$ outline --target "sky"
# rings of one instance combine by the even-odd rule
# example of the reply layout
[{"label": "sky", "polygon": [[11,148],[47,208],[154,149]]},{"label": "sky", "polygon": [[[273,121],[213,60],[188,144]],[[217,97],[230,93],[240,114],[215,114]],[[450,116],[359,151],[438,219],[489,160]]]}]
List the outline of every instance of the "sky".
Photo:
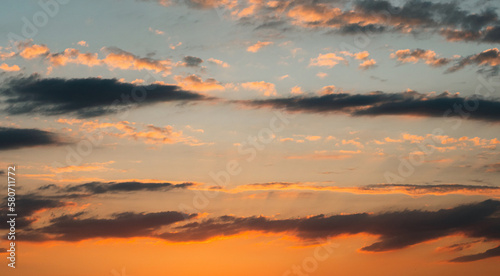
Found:
[{"label": "sky", "polygon": [[[434,275],[498,275],[500,271],[500,161],[498,125],[500,121],[500,5],[497,1],[393,0],[112,0],[98,1],[42,0],[38,1],[4,1],[0,10],[0,194],[1,231],[0,251],[2,275],[117,275]],[[15,182],[15,210],[9,210],[9,182]],[[10,234],[9,213],[15,213],[15,246]]]}]

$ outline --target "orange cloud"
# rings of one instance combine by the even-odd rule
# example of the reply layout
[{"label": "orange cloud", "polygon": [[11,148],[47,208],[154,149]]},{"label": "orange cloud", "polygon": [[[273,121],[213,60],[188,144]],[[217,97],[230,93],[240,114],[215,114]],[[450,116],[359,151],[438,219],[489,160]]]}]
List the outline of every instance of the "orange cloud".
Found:
[{"label": "orange cloud", "polygon": [[417,50],[403,49],[405,50],[399,50],[389,56],[396,59],[402,63],[416,63],[422,61],[431,66],[436,67],[442,66],[447,64],[452,61],[450,59],[442,58],[438,58],[437,54],[431,50],[415,49]]},{"label": "orange cloud", "polygon": [[109,53],[102,61],[111,68],[127,69],[138,70],[149,70],[157,72],[157,73],[162,72],[166,75],[170,74],[171,66],[171,60],[157,60],[149,58],[141,58],[134,55],[130,53],[117,48],[104,48],[103,51]]},{"label": "orange cloud", "polygon": [[231,66],[228,63],[224,62],[221,60],[216,59],[212,58],[210,58],[206,61],[222,66],[224,68],[228,68]]},{"label": "orange cloud", "polygon": [[352,155],[344,154],[329,153],[326,151],[315,151],[314,154],[303,155],[293,156],[289,156],[285,159],[305,160],[340,160],[350,158],[352,157]]},{"label": "orange cloud", "polygon": [[252,52],[255,53],[259,51],[262,48],[266,46],[272,45],[274,43],[272,42],[263,42],[259,41],[253,45],[249,46],[247,49],[248,52]]},{"label": "orange cloud", "polygon": [[291,89],[290,93],[295,95],[299,95],[304,93],[301,88],[300,86],[295,86]]},{"label": "orange cloud", "polygon": [[326,54],[319,54],[317,58],[312,58],[311,57],[309,66],[319,66],[332,68],[333,67],[341,62],[347,62],[344,58],[334,53],[328,53]]},{"label": "orange cloud", "polygon": [[77,44],[84,47],[88,47],[88,43],[87,42],[82,40],[83,41],[79,41]]},{"label": "orange cloud", "polygon": [[264,93],[265,96],[273,96],[277,95],[276,89],[274,84],[262,81],[258,81],[260,82],[250,82],[242,83],[241,86],[246,89],[252,90],[256,90]]},{"label": "orange cloud", "polygon": [[360,67],[358,68],[363,69],[368,69],[374,67],[376,65],[376,61],[373,59],[368,59],[370,60],[366,60],[358,66]]},{"label": "orange cloud", "polygon": [[108,166],[115,163],[115,161],[109,161],[107,162],[100,163],[98,162],[94,163],[90,163],[76,166],[72,166],[58,167],[57,168],[51,167],[47,167],[47,169],[55,173],[65,173],[80,172],[101,171],[108,171],[113,170],[115,169],[108,168]]},{"label": "orange cloud", "polygon": [[38,44],[31,45],[31,41],[27,43],[21,43],[19,46],[20,51],[19,55],[24,58],[27,59],[33,59],[35,58],[49,53],[49,48],[45,45],[36,45]]},{"label": "orange cloud", "polygon": [[214,79],[213,78],[209,78],[204,81],[198,76],[193,74],[186,77],[179,76],[175,76],[174,79],[177,83],[177,85],[187,90],[203,92],[204,91],[225,90],[225,87],[223,86]]},{"label": "orange cloud", "polygon": [[20,67],[18,65],[14,65],[10,66],[5,63],[4,63],[0,65],[0,69],[6,71],[11,72],[20,71]]}]

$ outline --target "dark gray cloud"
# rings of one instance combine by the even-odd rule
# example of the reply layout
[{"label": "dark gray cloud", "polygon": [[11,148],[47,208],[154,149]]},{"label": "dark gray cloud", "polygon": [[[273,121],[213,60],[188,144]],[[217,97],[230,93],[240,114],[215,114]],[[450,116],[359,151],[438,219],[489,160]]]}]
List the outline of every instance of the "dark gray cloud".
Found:
[{"label": "dark gray cloud", "polygon": [[374,24],[361,25],[356,23],[357,24],[348,24],[341,27],[339,31],[341,34],[345,34],[352,35],[361,33],[370,34],[384,33],[388,28],[385,26]]},{"label": "dark gray cloud", "polygon": [[246,231],[258,231],[266,233],[278,233],[287,232],[305,240],[313,241],[320,238],[333,237],[344,234],[350,234],[367,233],[380,236],[380,240],[371,245],[362,248],[363,251],[380,252],[399,249],[441,237],[461,233],[471,237],[482,237],[496,240],[500,239],[500,219],[498,215],[500,211],[500,201],[488,200],[478,203],[458,206],[454,208],[435,211],[407,210],[403,211],[378,214],[366,214],[368,213],[329,216],[321,215],[305,218],[278,220],[274,220],[262,217],[241,217],[225,216],[187,224],[176,228],[177,232],[169,232],[161,234],[162,238],[173,241],[201,241],[217,236],[230,236]]},{"label": "dark gray cloud", "polygon": [[493,257],[499,257],[500,255],[500,246],[493,248],[486,251],[482,253],[470,255],[467,255],[455,258],[449,261],[454,262],[469,262],[476,261]]},{"label": "dark gray cloud", "polygon": [[205,96],[193,92],[183,91],[178,86],[166,85],[139,85],[120,82],[116,79],[89,78],[81,79],[67,79],[55,78],[43,79],[36,75],[26,77],[20,77],[8,79],[0,86],[0,99],[6,107],[3,111],[10,115],[29,114],[54,115],[73,114],[79,117],[92,117],[119,112],[127,108],[142,106],[163,102],[181,102],[207,100]]},{"label": "dark gray cloud", "polygon": [[[462,116],[469,119],[495,122],[500,121],[500,101],[495,99],[485,99],[478,96],[476,97],[466,98],[448,93],[444,93],[436,95],[427,95],[412,91],[411,92],[397,93],[374,92],[366,94],[353,94],[343,93],[331,94],[320,96],[298,96],[294,97],[257,100],[236,101],[238,103],[252,107],[261,108],[265,107],[269,108],[282,109],[294,112],[323,113],[340,113],[355,116],[407,115],[427,117],[445,117]],[[464,106],[472,107],[476,107],[475,110],[466,111]]]},{"label": "dark gray cloud", "polygon": [[83,192],[87,194],[97,194],[110,193],[125,192],[148,191],[166,191],[174,189],[184,189],[190,187],[194,185],[193,183],[183,183],[179,184],[165,183],[149,183],[130,181],[132,182],[106,182],[92,182],[83,184],[66,186],[67,187],[59,187],[53,184],[48,185],[40,187],[39,190],[51,190],[59,192],[69,192],[67,193]]},{"label": "dark gray cloud", "polygon": [[[42,146],[55,145],[59,145],[66,144],[60,136],[54,133],[46,131],[35,129],[9,128],[5,127],[0,127],[0,151],[5,150],[10,150],[28,147]],[[5,172],[1,171],[0,175]]]},{"label": "dark gray cloud", "polygon": [[[17,214],[16,221],[16,228],[19,229],[25,228],[31,225],[37,219],[30,217],[37,212],[42,210],[63,207],[68,205],[68,203],[58,199],[53,199],[41,196],[34,194],[28,194],[24,195],[18,195],[16,198],[14,214],[15,212]],[[6,214],[8,210],[7,204],[8,202],[6,196],[1,203],[0,212],[4,218],[7,217]],[[5,224],[0,224],[0,229],[7,229],[9,225]]]},{"label": "dark gray cloud", "polygon": [[[158,233],[159,228],[181,221],[185,218],[193,218],[197,215],[174,212],[142,213],[126,213],[116,214],[109,218],[83,218],[83,214],[67,215],[52,219],[48,226],[25,232],[22,239],[36,241],[54,240],[75,241],[96,238],[153,237],[175,242],[204,241],[214,237],[231,236],[248,231],[279,234],[287,233],[308,242],[343,235],[350,235],[365,233],[379,236],[379,240],[361,249],[365,252],[380,252],[401,249],[438,238],[460,234],[473,238],[481,238],[491,241],[500,240],[500,201],[487,200],[482,202],[463,205],[452,208],[433,211],[409,210],[376,214],[370,213],[363,213],[343,215],[319,215],[301,218],[273,219],[260,216],[247,217],[223,216],[191,222],[178,226],[173,226],[166,232]],[[488,251],[478,256],[457,261],[472,261],[497,255]]]},{"label": "dark gray cloud", "polygon": [[425,194],[429,193],[444,194],[454,192],[482,192],[486,193],[491,192],[500,191],[500,187],[495,186],[479,185],[448,184],[434,184],[426,185],[404,184],[374,184],[365,186],[358,188],[361,190],[371,191],[388,190],[401,189],[406,191],[411,194]]},{"label": "dark gray cloud", "polygon": [[191,56],[185,56],[183,59],[185,66],[192,67],[196,67],[200,65],[203,61],[202,59],[197,57]]},{"label": "dark gray cloud", "polygon": [[69,241],[77,241],[95,238],[118,238],[141,237],[149,237],[154,236],[154,232],[165,226],[191,218],[195,217],[195,214],[188,214],[172,211],[167,212],[145,213],[137,213],[127,212],[115,214],[110,218],[81,218],[86,214],[82,212],[75,214],[62,216],[55,218],[50,221],[50,225],[34,231],[27,231],[21,234],[23,240],[40,241],[50,238],[46,235],[56,235],[56,240]]}]

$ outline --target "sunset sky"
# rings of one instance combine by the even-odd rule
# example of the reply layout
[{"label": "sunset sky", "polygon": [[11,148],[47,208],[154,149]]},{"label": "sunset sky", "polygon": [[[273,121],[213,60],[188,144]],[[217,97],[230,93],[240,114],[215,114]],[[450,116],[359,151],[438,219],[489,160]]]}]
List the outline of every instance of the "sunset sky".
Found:
[{"label": "sunset sky", "polygon": [[487,0],[147,0],[42,0],[38,1],[3,1],[0,11],[0,182],[2,219],[7,221],[7,167],[16,165],[16,269],[8,267],[9,224],[0,223],[0,275],[78,276],[247,275],[500,275],[500,76],[500,2]]}]

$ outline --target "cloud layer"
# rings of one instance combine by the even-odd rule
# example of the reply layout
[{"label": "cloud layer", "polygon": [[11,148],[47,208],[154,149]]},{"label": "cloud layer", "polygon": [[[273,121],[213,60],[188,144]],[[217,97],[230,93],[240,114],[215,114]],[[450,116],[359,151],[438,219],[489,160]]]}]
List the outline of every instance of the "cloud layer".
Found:
[{"label": "cloud layer", "polygon": [[[366,94],[359,94],[337,93],[320,96],[300,96],[285,98],[279,98],[259,100],[238,101],[238,103],[248,106],[260,108],[264,107],[280,109],[296,112],[319,113],[341,113],[356,116],[406,115],[426,117],[443,117],[462,116],[469,119],[495,122],[500,121],[500,101],[493,99],[491,100],[478,97],[465,98],[455,94],[445,93],[434,95],[427,95],[412,91],[401,93],[394,93],[374,92]],[[475,108],[466,111],[465,106]]]},{"label": "cloud layer", "polygon": [[171,85],[139,85],[119,82],[115,79],[90,78],[82,79],[40,78],[37,74],[27,77],[10,78],[0,88],[0,98],[6,106],[2,111],[11,115],[29,114],[52,115],[72,114],[81,117],[92,117],[119,112],[127,108],[148,105],[163,102],[178,102],[207,100],[205,96],[192,92],[182,91],[179,87]]},{"label": "cloud layer", "polygon": [[5,150],[10,150],[28,147],[58,145],[64,144],[62,138],[57,134],[47,131],[36,129],[14,128],[4,127],[0,127],[0,151]]}]

